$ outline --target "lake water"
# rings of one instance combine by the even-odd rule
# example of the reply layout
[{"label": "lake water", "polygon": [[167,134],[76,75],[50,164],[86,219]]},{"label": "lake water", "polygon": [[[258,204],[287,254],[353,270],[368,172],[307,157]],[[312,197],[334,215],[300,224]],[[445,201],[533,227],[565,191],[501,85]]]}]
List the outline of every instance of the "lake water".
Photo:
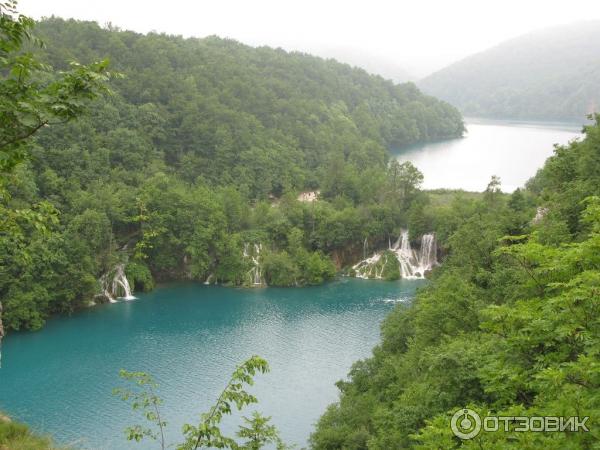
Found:
[{"label": "lake water", "polygon": [[503,191],[511,192],[520,187],[542,167],[546,159],[553,154],[554,144],[566,144],[573,139],[581,136],[581,126],[573,124],[553,124],[498,121],[483,121],[475,119],[466,119],[467,132],[463,138],[413,146],[402,151],[393,152],[399,161],[411,161],[424,175],[423,188],[428,189],[447,188],[474,191],[484,191],[493,174],[501,177]]},{"label": "lake water", "polygon": [[[164,286],[134,301],[98,306],[69,317],[50,320],[45,328],[38,332],[11,333],[3,343],[2,367],[0,371],[0,409],[30,425],[37,431],[50,433],[61,443],[92,449],[155,449],[157,445],[129,443],[124,439],[123,428],[139,422],[127,405],[111,395],[112,388],[123,384],[118,376],[119,369],[150,372],[160,384],[159,393],[164,399],[163,414],[168,422],[167,435],[169,443],[178,443],[183,422],[195,423],[201,412],[205,412],[218,396],[235,366],[255,353],[269,360],[271,373],[257,376],[257,383],[251,390],[260,400],[257,410],[271,416],[286,442],[305,445],[314,423],[329,404],[337,399],[336,381],[345,377],[353,362],[369,355],[372,347],[379,342],[379,324],[396,302],[410,300],[421,281],[402,280],[395,282],[342,279],[322,286],[284,289],[272,288],[248,290],[190,284],[176,284]],[[235,419],[225,419],[226,429],[234,428]]]}]

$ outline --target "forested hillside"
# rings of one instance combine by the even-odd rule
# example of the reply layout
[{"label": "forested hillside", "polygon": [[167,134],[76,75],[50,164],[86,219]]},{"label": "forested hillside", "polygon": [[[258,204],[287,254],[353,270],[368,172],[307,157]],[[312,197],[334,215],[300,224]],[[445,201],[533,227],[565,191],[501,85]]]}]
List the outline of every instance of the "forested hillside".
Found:
[{"label": "forested hillside", "polygon": [[538,31],[510,40],[490,49],[466,58],[419,81],[419,86],[426,92],[448,101],[459,109],[465,115],[506,119],[569,120],[582,124],[587,114],[600,110],[600,23],[596,21],[571,24]]},{"label": "forested hillside", "polygon": [[[417,189],[423,177],[409,164],[388,166],[387,147],[463,134],[462,117],[452,106],[422,94],[413,84],[398,85],[334,61],[267,48],[254,48],[220,38],[190,39],[154,34],[144,35],[99,27],[94,23],[50,19],[37,25],[34,32],[47,43],[43,49],[32,47],[37,57],[58,69],[67,68],[67,61],[90,62],[110,58],[110,70],[123,74],[109,83],[113,93],[97,99],[87,115],[65,125],[39,126],[29,115],[20,116],[37,136],[27,147],[28,160],[3,174],[2,211],[23,213],[10,222],[11,232],[0,237],[0,298],[4,306],[4,323],[9,329],[40,328],[50,313],[68,313],[90,301],[101,291],[99,279],[121,265],[137,291],[151,289],[156,280],[189,279],[237,285],[255,284],[252,262],[261,248],[261,283],[284,286],[320,283],[334,275],[333,255],[338,266],[348,263],[366,239],[374,246],[395,235],[409,223],[416,233],[431,226],[422,212],[428,200]],[[320,189],[320,200],[314,204],[296,200],[299,191]],[[49,73],[39,75],[41,84],[48,81]]]},{"label": "forested hillside", "polygon": [[[264,198],[269,194],[279,195],[285,190],[318,186],[335,160],[353,162],[361,167],[380,166],[386,160],[386,147],[398,147],[420,141],[460,135],[462,131],[461,117],[452,107],[420,93],[412,84],[395,85],[360,69],[307,55],[268,48],[252,48],[234,41],[217,38],[185,39],[155,34],[146,35],[102,29],[95,24],[51,19],[37,25],[37,32],[47,44],[47,59],[56,69],[73,59],[83,63],[109,58],[112,69],[126,75],[113,84],[117,95],[112,101],[98,106],[97,116],[83,122],[92,127],[90,139],[110,131],[97,145],[111,150],[111,162],[126,170],[140,171],[149,158],[156,157],[178,170],[186,180],[193,181],[200,175],[213,184],[244,186],[251,198]],[[70,131],[73,141],[66,141],[61,129],[60,142],[72,142],[90,132],[82,126]],[[55,142],[49,138],[41,143],[46,147],[54,146]]]},{"label": "forested hillside", "polygon": [[[585,139],[557,149],[524,191],[518,190],[509,197],[500,197],[491,187],[482,199],[458,202],[443,222],[447,225],[449,255],[434,273],[431,284],[419,292],[413,304],[397,306],[382,325],[382,342],[368,359],[354,364],[349,381],[338,383],[342,396],[321,418],[311,440],[314,449],[395,449],[406,448],[439,449],[467,448],[472,449],[592,449],[599,440],[600,392],[600,302],[600,116],[594,126],[586,127]],[[588,417],[588,432],[525,433],[512,431],[484,432],[466,442],[454,436],[450,427],[452,414],[467,406],[482,415]]]}]

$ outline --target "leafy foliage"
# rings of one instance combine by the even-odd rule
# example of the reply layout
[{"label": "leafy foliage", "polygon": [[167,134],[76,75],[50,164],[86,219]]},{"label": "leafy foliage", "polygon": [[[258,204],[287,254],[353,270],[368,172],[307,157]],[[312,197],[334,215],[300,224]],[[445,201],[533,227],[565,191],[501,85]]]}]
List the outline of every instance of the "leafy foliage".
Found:
[{"label": "leafy foliage", "polygon": [[[596,420],[600,413],[600,373],[598,364],[600,328],[600,184],[596,181],[600,168],[600,118],[596,117],[596,124],[586,128],[586,139],[566,147],[559,147],[525,191],[517,191],[508,198],[498,194],[496,178],[481,199],[445,218],[448,236],[447,256],[442,266],[435,271],[433,282],[420,292],[411,306],[398,306],[382,324],[382,343],[375,349],[371,358],[356,363],[350,373],[350,381],[338,383],[341,394],[340,401],[327,409],[310,440],[314,449],[462,448],[493,449],[527,448],[576,449],[594,448],[599,437]],[[462,441],[454,436],[450,428],[450,419],[455,411],[466,406],[483,415],[590,417],[590,432],[562,433],[483,432],[472,440]],[[535,221],[531,200],[547,213]],[[547,226],[546,221],[564,226]]]},{"label": "leafy foliage", "polygon": [[[220,426],[224,416],[232,414],[233,405],[240,411],[247,406],[258,402],[257,398],[246,391],[246,387],[253,385],[253,378],[258,373],[266,373],[269,369],[267,361],[257,356],[253,356],[236,368],[226,386],[208,412],[201,415],[200,423],[196,425],[185,424],[183,428],[184,442],[175,447],[180,450],[195,450],[199,448],[220,448],[258,450],[268,444],[275,444],[278,450],[283,450],[287,447],[282,441],[276,428],[269,423],[270,419],[255,411],[250,418],[243,417],[245,425],[241,425],[236,436],[246,440],[240,444],[233,437],[223,436]],[[160,407],[162,400],[154,393],[158,386],[148,374],[141,372],[128,372],[121,369],[120,376],[135,383],[136,390],[120,388],[114,390],[114,394],[131,404],[133,410],[139,410],[150,426],[135,425],[126,429],[127,440],[141,441],[144,437],[159,441],[162,449],[169,447],[165,441],[164,430],[167,424],[160,416]]]},{"label": "leafy foliage", "polygon": [[[90,101],[106,90],[105,82],[114,75],[106,71],[107,60],[87,66],[72,63],[70,70],[55,74],[49,65],[41,63],[26,49],[28,45],[42,46],[42,42],[32,37],[33,20],[16,12],[16,1],[0,2],[0,300],[5,300],[4,307],[0,301],[0,315],[5,310],[4,321],[0,319],[0,341],[4,335],[4,327],[18,329],[24,322],[30,328],[40,328],[47,312],[71,310],[69,303],[74,296],[88,296],[92,290],[89,275],[69,264],[61,245],[64,237],[52,234],[51,227],[58,225],[58,211],[52,203],[36,197],[34,185],[30,183],[23,171],[14,168],[26,158],[31,144],[30,138],[43,127],[72,120],[83,112]],[[49,289],[57,286],[57,271],[71,269],[79,275],[72,291],[59,293],[57,301],[53,303]],[[47,276],[45,284],[30,283],[42,274]],[[22,201],[11,200],[16,193],[23,193]]]},{"label": "leafy foliage", "polygon": [[122,369],[119,374],[124,379],[134,382],[136,386],[137,390],[129,390],[122,388],[117,388],[113,390],[113,394],[120,397],[124,401],[129,402],[134,411],[140,411],[144,418],[151,424],[153,428],[158,428],[158,433],[151,428],[140,425],[135,425],[126,429],[126,435],[128,440],[140,441],[145,437],[155,440],[159,440],[162,450],[166,448],[164,429],[168,423],[161,419],[160,408],[162,401],[154,392],[158,386],[150,375],[142,372],[129,372]]},{"label": "leafy foliage", "polygon": [[[150,290],[156,281],[188,279],[238,286],[249,285],[252,262],[242,256],[245,244],[262,244],[263,273],[269,284],[287,286],[318,284],[333,277],[336,270],[352,261],[366,236],[375,246],[385,242],[410,220],[417,221],[421,209],[409,210],[418,197],[422,176],[411,164],[388,164],[387,147],[462,134],[461,114],[447,104],[421,94],[412,84],[397,85],[353,67],[302,54],[266,48],[253,48],[222,38],[189,39],[152,33],[144,35],[90,23],[51,18],[36,24],[36,32],[48,44],[43,47],[26,45],[22,53],[33,66],[21,86],[32,95],[27,103],[38,111],[32,116],[20,110],[20,100],[5,98],[2,128],[24,137],[37,126],[80,115],[89,95],[110,76],[104,64],[72,67],[65,61],[111,61],[111,68],[124,75],[111,80],[112,95],[97,98],[85,116],[60,126],[43,127],[19,149],[27,148],[28,158],[12,170],[2,208],[29,212],[51,207],[55,220],[42,237],[32,226],[25,226],[19,249],[32,255],[32,262],[22,263],[14,239],[0,244],[8,247],[1,255],[0,298],[4,301],[8,329],[40,328],[50,313],[68,313],[89,303],[99,291],[98,279],[122,263],[136,290]],[[319,201],[310,203],[297,200],[299,192],[319,190]],[[19,65],[17,56],[3,60],[8,70]],[[20,17],[21,27],[29,33],[32,20]],[[431,222],[419,219],[420,227],[428,227]],[[17,156],[16,146],[5,153]]]},{"label": "leafy foliage", "polygon": [[96,97],[105,87],[105,83],[112,75],[106,71],[108,61],[95,62],[86,67],[73,62],[69,71],[60,72],[57,78],[49,65],[40,63],[32,53],[24,50],[28,42],[41,47],[43,42],[32,37],[33,20],[16,12],[16,0],[0,4],[0,71],[3,75],[0,81],[0,165],[0,171],[8,171],[24,158],[28,138],[43,127],[56,123],[64,123],[81,115],[88,101]]}]

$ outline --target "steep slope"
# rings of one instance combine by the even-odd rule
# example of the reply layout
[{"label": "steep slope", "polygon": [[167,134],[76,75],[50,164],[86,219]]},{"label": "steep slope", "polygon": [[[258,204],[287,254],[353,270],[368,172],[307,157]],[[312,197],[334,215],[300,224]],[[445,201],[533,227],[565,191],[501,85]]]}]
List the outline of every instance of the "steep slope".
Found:
[{"label": "steep slope", "polygon": [[[420,141],[456,136],[462,133],[461,117],[455,109],[444,103],[420,93],[413,84],[397,85],[359,69],[331,60],[264,47],[253,48],[231,40],[217,38],[191,39],[156,34],[142,35],[131,32],[103,29],[94,23],[50,19],[37,25],[38,33],[47,43],[49,61],[56,67],[71,59],[83,62],[106,57],[110,59],[112,69],[123,73],[126,77],[115,84],[115,89],[125,104],[146,116],[151,115],[158,122],[153,125],[154,144],[170,165],[184,163],[204,168],[197,175],[212,177],[217,170],[219,180],[249,176],[239,173],[239,165],[247,160],[278,161],[279,171],[288,168],[279,178],[288,178],[292,186],[317,185],[313,172],[332,157],[370,159],[373,164],[385,159],[385,146],[397,147]],[[255,195],[263,196],[283,189],[276,180],[260,180],[261,188],[254,186],[257,179],[243,180]],[[127,124],[137,132],[141,128]]]},{"label": "steep slope", "polygon": [[457,107],[466,115],[497,118],[582,121],[586,115],[600,108],[600,22],[592,21],[550,28],[528,34],[508,41],[486,51],[471,56],[425,78],[418,84],[424,91],[444,99]]}]

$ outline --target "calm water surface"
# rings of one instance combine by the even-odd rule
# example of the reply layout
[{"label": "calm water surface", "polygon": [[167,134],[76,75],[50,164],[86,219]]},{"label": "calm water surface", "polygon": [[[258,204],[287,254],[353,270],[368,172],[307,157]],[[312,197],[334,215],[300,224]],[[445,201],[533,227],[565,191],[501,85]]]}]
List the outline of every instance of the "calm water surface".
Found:
[{"label": "calm water surface", "polygon": [[[127,443],[123,437],[123,428],[136,422],[126,404],[111,395],[111,389],[120,384],[118,369],[146,371],[154,375],[160,385],[159,391],[164,400],[163,412],[168,422],[168,441],[177,442],[183,422],[195,422],[199,413],[206,411],[222,389],[234,367],[254,353],[266,358],[273,369],[269,374],[258,376],[253,392],[261,401],[256,409],[272,417],[287,442],[304,446],[314,424],[328,404],[338,399],[334,382],[345,377],[353,362],[368,355],[379,340],[379,324],[396,302],[409,300],[421,282],[417,281],[390,282],[344,279],[323,286],[304,288],[245,290],[189,284],[167,285],[134,301],[96,307],[70,317],[50,320],[45,328],[36,333],[11,333],[3,343],[2,367],[0,371],[0,409],[29,424],[37,431],[52,433],[61,444],[69,443],[88,449],[156,448],[156,445]],[[234,427],[236,419],[227,419],[227,427]]]},{"label": "calm water surface", "polygon": [[520,187],[542,167],[545,160],[553,154],[554,144],[566,144],[573,139],[581,136],[581,126],[573,124],[560,124],[526,123],[502,121],[483,121],[475,119],[466,119],[466,126],[468,131],[463,139],[455,139],[415,146],[400,152],[395,152],[398,160],[413,162],[425,176],[423,187],[427,189],[448,188],[475,191],[484,191],[493,174],[501,177],[503,191],[511,192]]}]

